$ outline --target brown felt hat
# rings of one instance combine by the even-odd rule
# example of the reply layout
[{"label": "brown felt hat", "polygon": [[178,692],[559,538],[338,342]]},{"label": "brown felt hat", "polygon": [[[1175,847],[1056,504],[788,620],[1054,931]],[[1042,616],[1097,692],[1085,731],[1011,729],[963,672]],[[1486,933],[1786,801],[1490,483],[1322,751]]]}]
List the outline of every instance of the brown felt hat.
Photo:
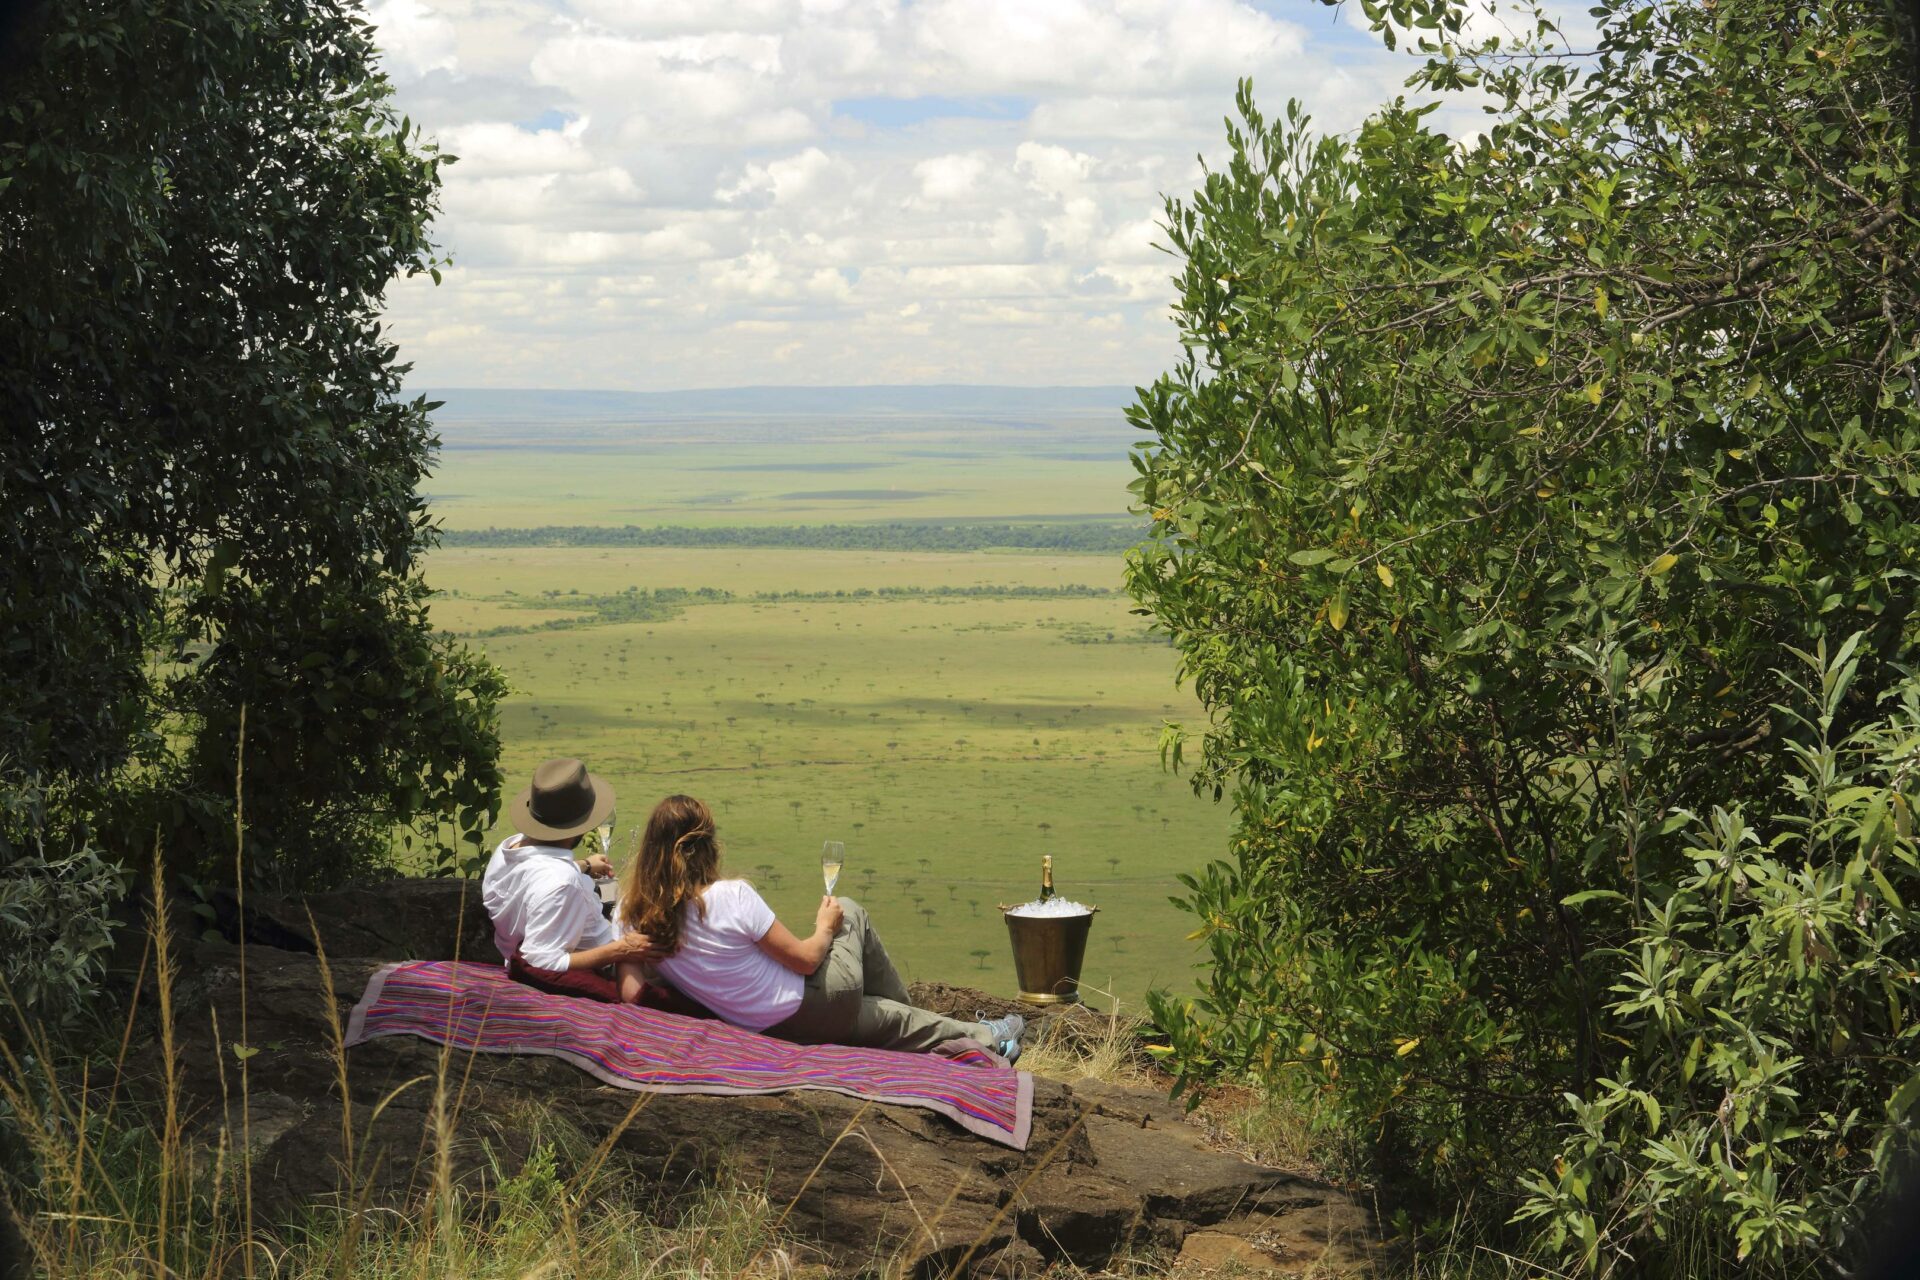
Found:
[{"label": "brown felt hat", "polygon": [[582,762],[568,757],[546,761],[535,770],[531,787],[514,800],[509,812],[519,832],[536,839],[561,840],[581,835],[602,823],[615,811],[615,793],[605,781],[589,773]]}]

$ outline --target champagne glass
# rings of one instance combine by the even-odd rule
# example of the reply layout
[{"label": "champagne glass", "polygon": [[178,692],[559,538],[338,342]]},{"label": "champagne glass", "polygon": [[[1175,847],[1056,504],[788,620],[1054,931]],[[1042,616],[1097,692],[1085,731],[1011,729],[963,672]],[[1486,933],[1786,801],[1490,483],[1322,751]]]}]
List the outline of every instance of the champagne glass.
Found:
[{"label": "champagne glass", "polygon": [[596,832],[598,839],[601,853],[611,859],[611,848],[615,827],[614,816],[610,814],[606,820],[599,825]]},{"label": "champagne glass", "polygon": [[824,842],[821,857],[821,866],[826,895],[831,896],[834,892],[845,858],[845,842],[829,840]]}]

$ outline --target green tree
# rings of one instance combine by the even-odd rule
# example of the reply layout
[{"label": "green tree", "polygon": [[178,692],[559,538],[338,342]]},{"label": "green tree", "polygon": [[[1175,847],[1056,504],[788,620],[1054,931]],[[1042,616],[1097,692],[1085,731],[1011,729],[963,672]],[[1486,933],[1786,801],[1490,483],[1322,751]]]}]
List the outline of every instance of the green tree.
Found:
[{"label": "green tree", "polygon": [[498,801],[494,708],[503,686],[484,660],[432,632],[418,565],[435,538],[418,493],[435,445],[425,402],[402,395],[403,366],[378,322],[384,289],[398,276],[438,271],[427,233],[445,160],[392,110],[369,27],[355,5],[324,0],[117,0],[93,5],[42,5],[20,29],[0,97],[0,485],[0,653],[0,783],[74,788],[68,822],[128,856],[149,849],[156,827],[177,864],[232,875],[232,810],[241,715],[245,708],[248,864],[264,880],[324,884],[381,859],[395,824],[427,833],[484,827]]},{"label": "green tree", "polygon": [[[1543,21],[1518,44],[1468,46],[1454,5],[1362,6],[1384,31],[1412,31],[1429,58],[1418,84],[1491,102],[1485,129],[1464,143],[1431,128],[1432,105],[1388,105],[1347,138],[1316,137],[1297,108],[1269,122],[1243,85],[1227,163],[1166,212],[1184,354],[1129,413],[1156,440],[1137,456],[1135,490],[1155,533],[1130,559],[1129,588],[1171,636],[1212,721],[1197,747],[1170,725],[1163,753],[1239,813],[1230,858],[1184,880],[1212,961],[1197,999],[1157,998],[1184,1082],[1229,1069],[1280,1087],[1322,1089],[1332,1117],[1377,1152],[1376,1173],[1436,1204],[1480,1188],[1496,1222],[1514,1202],[1516,1173],[1553,1155],[1567,1095],[1591,1100],[1669,1048],[1623,1000],[1636,941],[1692,878],[1702,836],[1691,815],[1743,809],[1759,825],[1790,765],[1816,744],[1775,676],[1825,641],[1860,635],[1833,740],[1869,725],[1913,658],[1920,435],[1913,376],[1920,339],[1914,45],[1904,12],[1865,2],[1666,6],[1605,0],[1594,46],[1570,51]],[[1799,1203],[1806,1230],[1749,1230],[1740,1250],[1784,1270],[1837,1248],[1899,1139],[1776,1148],[1786,1131],[1735,1107],[1727,1137],[1749,1146],[1720,1176],[1722,1217],[1681,1195],[1632,1219],[1641,1263],[1658,1266],[1675,1221],[1697,1211],[1726,1242],[1778,1207],[1736,1207],[1728,1186],[1799,1159],[1803,1171],[1768,1194]],[[1862,1088],[1905,1126],[1902,1008],[1846,1009],[1855,1040],[1831,1051],[1881,1063]],[[1710,1032],[1717,1085],[1737,1092],[1740,1022]],[[1863,964],[1917,967],[1920,939],[1895,928]],[[1849,882],[1869,920],[1893,919],[1897,901],[1862,872]],[[1547,1242],[1599,1270],[1623,1255],[1588,1249],[1576,1227]],[[1577,1190],[1597,1204],[1622,1187],[1629,1161]],[[1799,1002],[1802,1031],[1835,1011]]]}]

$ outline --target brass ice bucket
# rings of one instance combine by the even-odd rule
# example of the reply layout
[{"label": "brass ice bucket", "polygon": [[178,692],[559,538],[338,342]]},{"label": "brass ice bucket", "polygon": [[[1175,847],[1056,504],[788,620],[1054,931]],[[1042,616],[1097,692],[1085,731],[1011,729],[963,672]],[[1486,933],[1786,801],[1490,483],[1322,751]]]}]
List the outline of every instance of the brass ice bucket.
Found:
[{"label": "brass ice bucket", "polygon": [[1093,917],[1092,912],[1075,916],[1027,917],[1005,912],[1014,958],[1019,998],[1025,1002],[1044,1005],[1077,1003],[1080,999],[1078,990],[1088,935]]}]

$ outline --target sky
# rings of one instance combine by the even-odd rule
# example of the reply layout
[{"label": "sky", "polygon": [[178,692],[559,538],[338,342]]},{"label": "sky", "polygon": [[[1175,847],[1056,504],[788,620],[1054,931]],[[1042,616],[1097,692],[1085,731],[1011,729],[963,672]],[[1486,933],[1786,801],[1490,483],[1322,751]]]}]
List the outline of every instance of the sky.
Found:
[{"label": "sky", "polygon": [[1397,92],[1414,65],[1361,28],[1355,8],[1292,0],[376,0],[370,10],[398,106],[452,154],[435,235],[453,262],[438,288],[420,276],[389,291],[390,325],[417,385],[652,390],[763,384],[991,383],[1021,385],[1141,384],[1172,365],[1180,352],[1169,314],[1174,260],[1156,247],[1164,194],[1189,194],[1201,178],[1201,157],[1221,158],[1237,79],[1248,76],[1269,116],[1297,97],[1326,131],[1348,131]]}]

